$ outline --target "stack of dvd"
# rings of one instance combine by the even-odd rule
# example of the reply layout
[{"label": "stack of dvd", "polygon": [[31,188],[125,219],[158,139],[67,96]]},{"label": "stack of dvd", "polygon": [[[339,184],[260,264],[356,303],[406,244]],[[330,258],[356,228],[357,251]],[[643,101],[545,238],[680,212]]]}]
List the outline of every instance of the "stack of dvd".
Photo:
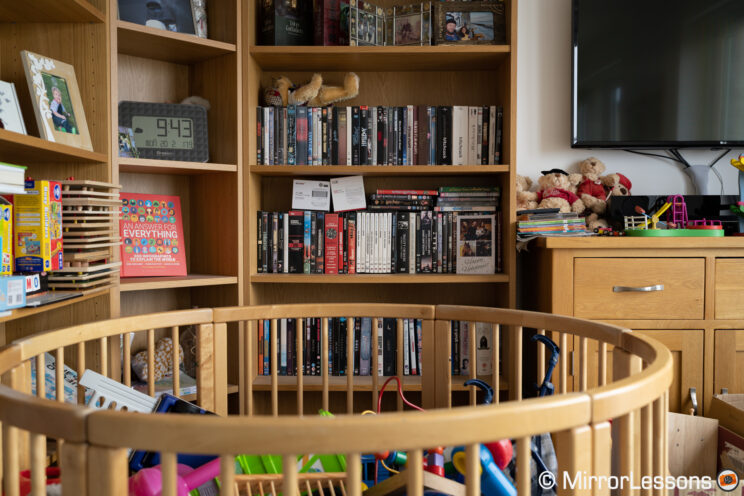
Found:
[{"label": "stack of dvd", "polygon": [[555,213],[535,213],[520,215],[518,219],[518,237],[549,236],[571,236],[584,235],[587,233],[585,219],[574,212],[563,213],[559,212]]},{"label": "stack of dvd", "polygon": [[372,211],[415,211],[432,210],[434,206],[434,200],[438,193],[436,190],[384,190],[378,189],[375,194],[370,195],[368,203],[368,209]]},{"label": "stack of dvd", "polygon": [[435,211],[443,212],[447,211],[470,212],[494,212],[498,210],[500,195],[500,188],[496,186],[494,187],[467,187],[449,186],[447,187],[440,187]]}]

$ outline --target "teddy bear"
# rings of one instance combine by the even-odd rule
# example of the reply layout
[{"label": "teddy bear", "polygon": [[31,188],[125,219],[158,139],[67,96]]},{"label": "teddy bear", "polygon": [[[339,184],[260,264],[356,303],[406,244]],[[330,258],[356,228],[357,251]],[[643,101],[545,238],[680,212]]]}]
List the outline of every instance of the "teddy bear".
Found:
[{"label": "teddy bear", "polygon": [[264,97],[266,105],[272,106],[305,105],[313,107],[321,107],[337,102],[348,100],[357,97],[359,90],[359,77],[354,73],[350,72],[345,75],[343,86],[332,86],[324,85],[321,74],[315,73],[307,84],[297,88],[287,76],[281,76],[272,80],[272,87],[265,90]]},{"label": "teddy bear", "polygon": [[529,210],[536,209],[538,204],[537,199],[537,193],[530,191],[532,185],[532,181],[529,177],[518,175],[516,177],[516,192],[517,210]]},{"label": "teddy bear", "polygon": [[543,176],[538,179],[539,188],[537,194],[538,208],[559,208],[561,213],[575,212],[579,214],[583,213],[586,207],[580,198],[576,195],[576,187],[579,183],[581,179],[581,174],[570,174],[560,169],[553,169],[548,171],[542,171]]},{"label": "teddy bear", "polygon": [[606,209],[607,189],[605,184],[606,176],[602,176],[606,169],[605,163],[595,157],[591,157],[580,162],[579,169],[581,176],[581,180],[577,188],[577,194],[581,199],[589,213],[586,218],[587,226],[591,229],[602,227],[607,227],[606,221],[601,218]]}]

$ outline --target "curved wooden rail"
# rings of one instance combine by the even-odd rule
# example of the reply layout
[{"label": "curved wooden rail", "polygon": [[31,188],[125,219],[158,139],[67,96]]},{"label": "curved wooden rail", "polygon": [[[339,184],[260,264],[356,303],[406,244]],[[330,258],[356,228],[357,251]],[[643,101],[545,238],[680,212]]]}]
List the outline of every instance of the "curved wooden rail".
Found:
[{"label": "curved wooden rail", "polygon": [[[6,495],[18,495],[18,467],[30,466],[36,486],[33,494],[40,494],[46,437],[62,440],[63,489],[74,494],[126,494],[126,452],[130,448],[161,451],[164,467],[164,495],[175,489],[175,453],[214,453],[222,456],[223,494],[234,494],[233,455],[240,453],[284,455],[284,494],[296,492],[298,481],[293,457],[302,453],[347,453],[346,494],[359,495],[359,455],[393,449],[409,451],[409,460],[421,460],[423,451],[432,446],[464,445],[469,455],[465,489],[467,496],[479,494],[478,468],[473,464],[478,443],[507,438],[518,440],[517,485],[520,494],[529,494],[529,438],[549,431],[557,442],[559,469],[609,475],[613,465],[619,474],[629,474],[639,464],[643,475],[665,475],[667,463],[666,434],[667,390],[673,377],[671,352],[654,340],[616,326],[562,316],[503,309],[457,306],[362,304],[311,305],[305,304],[187,310],[98,322],[33,335],[0,349],[0,371],[7,385],[0,386],[0,421],[3,427],[3,482]],[[439,407],[425,412],[408,411],[374,416],[338,415],[334,418],[293,416],[279,417],[277,358],[271,356],[270,394],[273,417],[253,416],[254,376],[251,345],[257,320],[271,320],[272,348],[276,349],[277,319],[323,319],[322,378],[296,376],[298,413],[302,416],[305,381],[321,380],[324,408],[329,403],[328,317],[348,317],[347,336],[352,337],[351,319],[373,316],[374,342],[379,318],[397,318],[398,345],[403,345],[402,319],[421,319],[428,345],[421,385],[423,401]],[[173,339],[178,340],[178,326],[196,325],[199,368],[198,384],[201,405],[226,414],[227,345],[230,332],[239,337],[245,360],[241,365],[241,409],[247,416],[148,415],[90,409],[65,403],[59,393],[56,402],[29,395],[30,363],[42,366],[44,353],[54,353],[57,365],[56,385],[62,386],[61,370],[66,354],[76,356],[79,374],[85,368],[86,352],[92,347],[99,351],[98,371],[109,374],[109,340],[124,335],[124,383],[129,385],[129,332],[144,332],[147,336],[149,369],[152,373],[155,329],[170,328]],[[516,391],[521,391],[521,352],[524,327],[550,333],[564,345],[568,336],[579,337],[581,391],[548,397],[514,401],[489,406],[444,408],[450,405],[452,382],[448,362],[452,321],[467,321],[471,353],[475,353],[475,321],[490,324],[495,358],[502,336],[512,340],[516,355]],[[587,390],[588,362],[587,344],[597,343],[599,387]],[[422,467],[414,463],[407,477],[408,495],[422,495]],[[353,390],[360,376],[346,375],[348,411],[354,411]],[[613,381],[607,384],[607,347],[613,346]],[[565,359],[559,372],[562,392],[566,390]],[[373,399],[379,390],[378,376],[371,377]],[[501,372],[497,359],[493,376],[497,382]],[[351,344],[345,351],[351,364],[354,349]],[[538,372],[544,365],[544,353],[539,354]],[[471,390],[470,404],[475,406],[476,394]],[[634,432],[639,424],[640,444]],[[373,352],[373,371],[378,359]],[[36,393],[44,396],[44,385]]]}]

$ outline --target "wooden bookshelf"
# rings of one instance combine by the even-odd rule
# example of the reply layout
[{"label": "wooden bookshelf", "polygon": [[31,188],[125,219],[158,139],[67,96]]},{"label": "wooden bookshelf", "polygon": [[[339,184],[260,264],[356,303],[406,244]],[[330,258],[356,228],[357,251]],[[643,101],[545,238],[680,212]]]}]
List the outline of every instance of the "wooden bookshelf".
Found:
[{"label": "wooden bookshelf", "polygon": [[482,175],[500,173],[509,173],[509,165],[483,165],[461,166],[348,166],[293,166],[281,165],[277,166],[251,165],[248,172],[263,176],[342,176],[351,175],[374,176],[412,176],[427,175],[446,176],[469,175]]},{"label": "wooden bookshelf", "polygon": [[228,54],[233,54],[237,51],[235,44],[209,39],[200,38],[194,35],[172,32],[144,26],[124,21],[117,21],[117,26],[119,53],[180,64],[191,64]]},{"label": "wooden bookshelf", "polygon": [[106,19],[105,12],[86,0],[35,0],[33,1],[7,1],[0,3],[0,22],[33,23],[51,22],[56,23],[104,23]]},{"label": "wooden bookshelf", "polygon": [[510,45],[464,45],[462,46],[387,46],[383,47],[361,46],[334,46],[330,47],[316,46],[252,46],[248,49],[254,61],[265,71],[287,71],[289,67],[294,71],[439,71],[446,67],[446,70],[464,70],[469,71],[488,70],[508,59],[511,49]]},{"label": "wooden bookshelf", "polygon": [[160,174],[192,175],[205,174],[219,172],[237,172],[237,165],[230,164],[203,163],[149,159],[119,158],[119,171],[125,173]]},{"label": "wooden bookshelf", "polygon": [[465,275],[451,274],[290,274],[256,273],[250,275],[252,283],[259,284],[273,283],[288,284],[444,284],[453,283],[457,284],[478,283],[506,283],[510,280],[507,274],[488,274],[484,275],[478,274]]},{"label": "wooden bookshelf", "polygon": [[229,276],[208,275],[198,274],[190,274],[182,277],[178,276],[170,277],[147,277],[125,278],[121,279],[121,291],[123,292],[181,288],[192,287],[214,286],[235,284],[239,281],[237,277]]},{"label": "wooden bookshelf", "polygon": [[[106,164],[109,160],[105,153],[87,150],[46,140],[30,135],[24,135],[11,131],[0,129],[0,154],[2,161],[24,165],[31,163],[101,163]],[[24,80],[24,86],[15,88],[18,92],[27,91],[27,87]],[[24,118],[29,118],[24,111]]]}]

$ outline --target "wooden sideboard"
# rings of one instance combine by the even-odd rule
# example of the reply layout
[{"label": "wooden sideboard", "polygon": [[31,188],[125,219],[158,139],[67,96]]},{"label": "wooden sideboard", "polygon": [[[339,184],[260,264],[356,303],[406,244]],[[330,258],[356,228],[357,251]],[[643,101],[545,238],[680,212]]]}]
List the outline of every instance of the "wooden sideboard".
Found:
[{"label": "wooden sideboard", "polygon": [[[531,244],[522,261],[525,290],[521,292],[525,306],[552,313],[579,317],[621,325],[655,338],[670,348],[674,357],[674,381],[670,390],[670,411],[688,412],[694,407],[690,392],[695,387],[699,415],[704,413],[713,395],[726,388],[729,393],[744,393],[744,238],[665,238],[593,237],[589,238],[542,238]],[[565,342],[566,382],[568,391],[581,389],[578,350],[581,342]],[[589,349],[587,356],[588,371],[586,386],[593,387],[597,382],[597,349]],[[608,349],[607,364],[608,375],[612,370],[612,355]]]}]

